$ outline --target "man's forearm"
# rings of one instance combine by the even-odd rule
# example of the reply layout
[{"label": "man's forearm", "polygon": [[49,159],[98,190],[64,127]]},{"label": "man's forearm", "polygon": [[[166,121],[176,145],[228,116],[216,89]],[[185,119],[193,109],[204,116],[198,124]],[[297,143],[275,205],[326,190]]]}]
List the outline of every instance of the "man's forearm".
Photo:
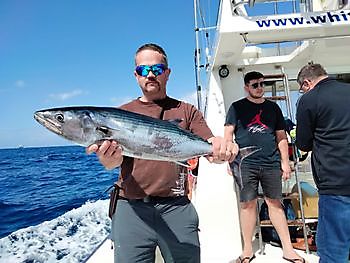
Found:
[{"label": "man's forearm", "polygon": [[233,125],[228,125],[224,127],[224,139],[227,141],[233,141],[235,143],[234,127]]},{"label": "man's forearm", "polygon": [[278,144],[278,148],[280,152],[281,160],[282,163],[289,163],[288,144],[287,139],[284,139],[280,140]]}]

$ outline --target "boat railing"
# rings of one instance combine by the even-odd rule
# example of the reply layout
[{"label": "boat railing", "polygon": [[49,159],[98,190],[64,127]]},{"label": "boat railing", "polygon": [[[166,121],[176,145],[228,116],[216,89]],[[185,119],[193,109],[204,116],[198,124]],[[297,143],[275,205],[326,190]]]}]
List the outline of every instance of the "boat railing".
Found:
[{"label": "boat railing", "polygon": [[250,8],[253,8],[257,4],[261,4],[272,3],[276,6],[284,2],[292,2],[294,10],[293,9],[292,13],[297,12],[305,13],[319,11],[332,11],[346,9],[350,9],[350,4],[348,0],[232,0],[231,2],[232,14],[243,14],[238,10],[241,6],[246,5]]},{"label": "boat railing", "polygon": [[266,3],[272,4],[274,8],[273,13],[274,14],[279,14],[278,6],[282,4],[283,3],[289,2],[290,3],[292,8],[288,11],[284,10],[283,14],[287,13],[306,12],[312,12],[313,10],[313,1],[311,0],[301,0],[303,1],[295,0],[240,0],[232,0],[232,4],[231,6],[233,15],[238,14],[243,14],[238,9],[245,5],[249,8],[253,8],[256,4],[268,4]]}]

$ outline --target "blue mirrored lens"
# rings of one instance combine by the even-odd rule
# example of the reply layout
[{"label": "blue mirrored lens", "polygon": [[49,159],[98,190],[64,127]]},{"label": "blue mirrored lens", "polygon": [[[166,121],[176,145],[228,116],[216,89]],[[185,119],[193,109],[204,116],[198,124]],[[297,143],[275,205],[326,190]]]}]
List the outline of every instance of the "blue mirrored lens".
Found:
[{"label": "blue mirrored lens", "polygon": [[137,74],[144,77],[148,75],[151,69],[149,66],[140,65],[142,66],[137,66],[136,69]]},{"label": "blue mirrored lens", "polygon": [[166,68],[164,64],[156,64],[151,66],[145,65],[141,65],[136,67],[136,71],[138,75],[145,77],[148,76],[149,72],[152,71],[152,73],[156,76],[163,74]]},{"label": "blue mirrored lens", "polygon": [[151,70],[155,76],[157,76],[163,74],[163,73],[165,70],[165,65],[161,64],[155,64],[157,65],[152,65],[151,68]]}]

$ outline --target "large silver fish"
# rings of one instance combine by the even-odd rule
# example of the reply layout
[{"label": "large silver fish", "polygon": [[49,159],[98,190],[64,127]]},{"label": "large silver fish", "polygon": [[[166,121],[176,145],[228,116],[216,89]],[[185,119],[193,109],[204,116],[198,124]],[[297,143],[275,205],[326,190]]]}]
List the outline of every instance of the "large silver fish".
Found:
[{"label": "large silver fish", "polygon": [[[169,161],[179,163],[195,157],[209,155],[213,152],[211,144],[199,137],[181,128],[177,125],[181,120],[166,121],[112,107],[98,107],[78,106],[76,107],[68,107],[47,109],[38,111],[34,113],[34,118],[41,124],[51,131],[71,141],[83,146],[88,146],[94,143],[99,143],[104,140],[115,140],[119,143],[123,150],[123,155],[136,158],[164,161]],[[242,187],[240,175],[240,164],[243,159],[248,156],[259,150],[256,146],[252,146],[242,149],[236,158],[237,162],[232,162],[231,168],[238,185]]]}]

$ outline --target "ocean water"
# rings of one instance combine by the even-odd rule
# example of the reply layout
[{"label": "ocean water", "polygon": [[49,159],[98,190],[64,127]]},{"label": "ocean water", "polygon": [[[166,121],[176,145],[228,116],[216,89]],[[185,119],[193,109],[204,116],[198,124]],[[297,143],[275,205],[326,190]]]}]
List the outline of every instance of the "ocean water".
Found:
[{"label": "ocean water", "polygon": [[0,263],[31,262],[83,262],[88,256],[110,232],[110,220],[108,216],[108,194],[106,190],[117,180],[118,170],[108,171],[99,163],[95,155],[86,155],[84,147],[74,146],[66,146],[64,147],[49,147],[6,149],[0,149]]}]

